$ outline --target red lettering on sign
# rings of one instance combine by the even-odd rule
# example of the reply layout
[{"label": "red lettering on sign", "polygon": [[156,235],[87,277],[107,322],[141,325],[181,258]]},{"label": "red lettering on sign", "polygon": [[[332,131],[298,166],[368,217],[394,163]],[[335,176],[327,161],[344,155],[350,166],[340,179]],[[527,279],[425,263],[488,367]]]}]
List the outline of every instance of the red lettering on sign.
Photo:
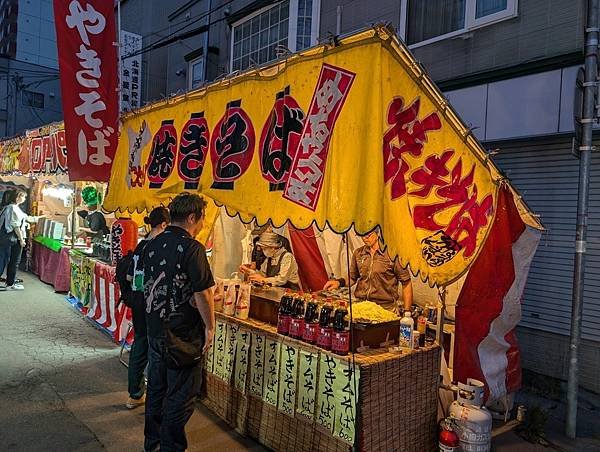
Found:
[{"label": "red lettering on sign", "polygon": [[317,205],[322,187],[331,137],[336,122],[353,82],[355,74],[333,66],[323,64],[308,112],[300,140],[300,144],[290,171],[284,193],[284,198],[314,211]]},{"label": "red lettering on sign", "polygon": [[263,127],[259,147],[261,171],[264,179],[268,180],[271,191],[283,190],[289,177],[291,167],[297,152],[300,141],[300,135],[303,129],[305,115],[295,99],[290,95],[289,86],[277,94],[275,104]]},{"label": "red lettering on sign", "polygon": [[241,99],[229,103],[223,116],[216,125],[211,138],[210,153],[213,166],[213,175],[214,181],[211,188],[233,190],[234,182],[246,172],[250,165],[253,157],[255,144],[255,134],[252,122],[247,114],[241,107]]},{"label": "red lettering on sign", "polygon": [[192,113],[191,117],[186,123],[181,134],[181,138],[179,146],[178,163],[178,173],[180,177],[185,183],[185,189],[197,189],[207,155],[209,151],[209,134],[208,125],[203,112],[199,113]]},{"label": "red lettering on sign", "polygon": [[416,98],[410,106],[404,108],[404,100],[400,97],[395,97],[388,107],[387,122],[390,127],[383,136],[384,178],[385,183],[391,182],[391,199],[394,200],[406,195],[406,175],[410,167],[402,155],[407,154],[417,157],[421,155],[424,144],[427,140],[427,132],[440,129],[441,122],[437,113],[431,113],[422,119],[418,118],[420,106],[420,99]]},{"label": "red lettering on sign", "polygon": [[[413,221],[416,227],[432,231],[442,230],[450,237],[457,242],[464,251],[464,257],[471,257],[476,249],[478,232],[482,227],[486,226],[493,213],[493,197],[490,193],[481,202],[477,202],[478,194],[477,186],[474,182],[475,164],[463,178],[463,171],[462,158],[458,161],[451,171],[447,167],[447,162],[455,155],[455,150],[446,150],[441,156],[433,155],[426,159],[424,167],[413,172],[411,176],[412,181],[422,188],[411,192],[410,196],[427,197],[434,189],[437,196],[444,201],[428,205],[418,205],[413,208]],[[447,225],[442,224],[436,219],[436,215],[441,212],[455,207],[459,208]]]},{"label": "red lettering on sign", "polygon": [[173,171],[176,156],[177,136],[177,132],[173,124],[173,120],[163,120],[160,128],[155,135],[153,140],[151,153],[150,153],[147,166],[148,179],[150,182],[149,187],[155,189],[161,188],[163,184]]}]

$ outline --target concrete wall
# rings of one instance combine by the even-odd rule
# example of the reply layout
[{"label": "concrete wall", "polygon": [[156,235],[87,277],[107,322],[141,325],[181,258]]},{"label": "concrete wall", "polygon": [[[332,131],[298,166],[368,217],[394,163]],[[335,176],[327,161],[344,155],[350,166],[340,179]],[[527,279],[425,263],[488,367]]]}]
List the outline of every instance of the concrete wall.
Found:
[{"label": "concrete wall", "polygon": [[[451,38],[411,49],[415,56],[422,63],[436,82],[512,66],[571,53],[582,50],[584,5],[584,1],[544,0],[518,0],[518,17],[480,28],[459,37]],[[322,0],[320,36],[325,38],[328,32],[336,32],[337,5],[342,5],[341,33],[346,33],[379,22],[388,22],[399,30],[401,15],[401,0],[378,0],[374,1],[352,0]]]}]

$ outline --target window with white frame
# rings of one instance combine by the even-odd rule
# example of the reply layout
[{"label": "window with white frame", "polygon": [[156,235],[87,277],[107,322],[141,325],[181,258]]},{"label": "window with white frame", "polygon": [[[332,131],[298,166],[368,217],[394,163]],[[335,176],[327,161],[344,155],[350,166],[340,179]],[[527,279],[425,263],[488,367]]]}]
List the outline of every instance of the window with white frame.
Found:
[{"label": "window with white frame", "polygon": [[403,0],[405,4],[403,9],[406,17],[405,24],[406,28],[405,39],[408,45],[422,45],[453,36],[487,25],[517,16],[517,0]]},{"label": "window with white frame", "polygon": [[232,39],[230,65],[232,71],[243,70],[251,66],[263,64],[276,59],[281,54],[287,50],[294,52],[305,49],[317,43],[320,0],[285,0],[275,4],[267,6],[240,20],[232,25]]},{"label": "window with white frame", "polygon": [[203,83],[204,79],[204,57],[200,57],[189,61],[188,66],[188,89],[192,90],[197,88]]}]

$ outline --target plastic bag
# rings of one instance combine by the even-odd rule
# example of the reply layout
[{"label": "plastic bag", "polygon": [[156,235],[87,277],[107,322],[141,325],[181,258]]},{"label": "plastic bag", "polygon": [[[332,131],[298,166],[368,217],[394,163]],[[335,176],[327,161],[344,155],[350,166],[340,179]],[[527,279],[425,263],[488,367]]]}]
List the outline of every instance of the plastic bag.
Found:
[{"label": "plastic bag", "polygon": [[226,315],[233,316],[235,312],[236,303],[237,299],[236,289],[236,285],[234,281],[231,281],[226,289],[225,294],[222,311]]},{"label": "plastic bag", "polygon": [[250,305],[251,283],[241,283],[239,291],[235,311],[235,317],[244,320],[248,319]]},{"label": "plastic bag", "polygon": [[224,290],[224,281],[221,279],[216,279],[215,289],[214,294],[214,306],[215,312],[222,312],[224,305],[224,299],[225,295]]}]

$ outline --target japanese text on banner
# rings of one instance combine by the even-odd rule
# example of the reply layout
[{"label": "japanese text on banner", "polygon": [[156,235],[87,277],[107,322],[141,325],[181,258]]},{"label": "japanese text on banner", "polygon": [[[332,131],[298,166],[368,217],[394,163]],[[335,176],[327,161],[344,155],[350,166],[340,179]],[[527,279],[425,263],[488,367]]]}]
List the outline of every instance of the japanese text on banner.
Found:
[{"label": "japanese text on banner", "polygon": [[215,332],[214,349],[215,347],[214,356],[214,374],[221,379],[225,379],[225,353],[227,330],[227,326],[226,322],[217,319],[216,324]]},{"label": "japanese text on banner", "polygon": [[266,340],[265,335],[254,333],[252,333],[250,356],[250,394],[262,398],[263,394],[264,380],[264,364]]},{"label": "japanese text on banner", "polygon": [[334,427],[335,419],[336,396],[335,389],[335,383],[338,375],[337,368],[339,361],[330,355],[325,353],[320,354],[318,389],[317,400],[317,407],[316,422],[328,430],[332,432]]},{"label": "japanese text on banner", "polygon": [[317,375],[318,369],[319,353],[315,351],[300,349],[299,362],[298,383],[297,388],[298,394],[296,412],[300,415],[312,420],[314,419],[316,403],[317,387]]},{"label": "japanese text on banner", "polygon": [[69,176],[70,180],[85,180],[108,181],[117,145],[118,103],[117,80],[117,59],[114,5],[110,2],[99,0],[87,0],[83,2],[76,0],[54,0],[54,19],[56,30],[61,83],[62,100],[65,123]]},{"label": "japanese text on banner", "polygon": [[276,339],[267,338],[266,343],[264,383],[263,397],[263,401],[277,407],[279,386],[279,366],[281,347],[280,340]]},{"label": "japanese text on banner", "polygon": [[287,415],[294,416],[296,399],[297,385],[298,355],[298,349],[287,344],[283,344],[281,350],[281,356],[279,374],[280,374],[279,395],[278,409]]},{"label": "japanese text on banner", "polygon": [[338,437],[351,445],[354,444],[356,430],[356,407],[357,403],[360,378],[360,368],[349,360],[339,359],[336,366],[336,376],[334,384],[334,391],[336,395],[335,408],[335,419],[333,431],[334,436]]},{"label": "japanese text on banner", "polygon": [[236,352],[235,375],[234,383],[236,389],[245,394],[246,392],[246,385],[249,363],[249,358],[251,335],[250,331],[240,327],[237,333],[237,348]]},{"label": "japanese text on banner", "polygon": [[226,382],[230,382],[232,378],[235,361],[237,334],[239,327],[237,324],[230,323],[226,323],[226,329],[227,329],[225,345],[224,370],[224,379]]}]

